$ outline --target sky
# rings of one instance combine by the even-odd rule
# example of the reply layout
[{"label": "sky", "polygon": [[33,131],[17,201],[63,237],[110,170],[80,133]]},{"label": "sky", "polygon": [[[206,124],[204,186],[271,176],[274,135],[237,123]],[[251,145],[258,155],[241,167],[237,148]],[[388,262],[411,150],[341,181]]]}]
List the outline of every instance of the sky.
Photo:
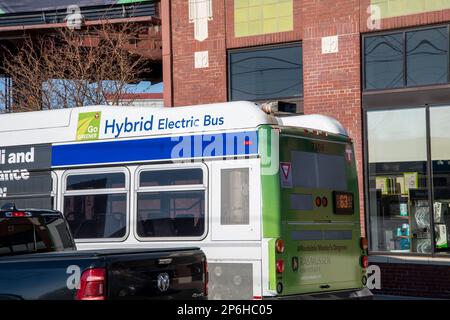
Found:
[{"label": "sky", "polygon": [[[148,81],[143,81],[139,83],[131,85],[131,84],[127,86],[127,88],[126,92],[131,93],[162,93],[163,91],[163,82],[157,83],[152,83]],[[0,78],[0,91],[3,92],[4,90],[4,83]],[[4,106],[2,102],[0,102],[0,113],[4,110]]]}]

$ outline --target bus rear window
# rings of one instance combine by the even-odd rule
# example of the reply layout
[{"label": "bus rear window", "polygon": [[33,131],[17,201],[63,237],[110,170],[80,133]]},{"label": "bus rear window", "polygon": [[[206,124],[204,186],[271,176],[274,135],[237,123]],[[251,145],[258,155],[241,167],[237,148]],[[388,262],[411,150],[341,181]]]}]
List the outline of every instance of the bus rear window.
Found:
[{"label": "bus rear window", "polygon": [[346,163],[344,155],[337,155],[300,151],[292,151],[291,154],[293,186],[297,187],[315,189],[347,190]]}]

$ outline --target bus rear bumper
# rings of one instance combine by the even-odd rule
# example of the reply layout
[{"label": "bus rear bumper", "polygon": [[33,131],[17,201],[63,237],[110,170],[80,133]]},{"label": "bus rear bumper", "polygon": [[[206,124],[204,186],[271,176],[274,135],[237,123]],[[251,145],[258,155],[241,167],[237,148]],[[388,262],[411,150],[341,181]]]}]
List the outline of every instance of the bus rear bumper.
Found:
[{"label": "bus rear bumper", "polygon": [[373,296],[372,292],[366,288],[362,289],[358,289],[339,291],[318,293],[316,294],[292,295],[289,296],[271,297],[267,299],[282,300],[372,300]]}]

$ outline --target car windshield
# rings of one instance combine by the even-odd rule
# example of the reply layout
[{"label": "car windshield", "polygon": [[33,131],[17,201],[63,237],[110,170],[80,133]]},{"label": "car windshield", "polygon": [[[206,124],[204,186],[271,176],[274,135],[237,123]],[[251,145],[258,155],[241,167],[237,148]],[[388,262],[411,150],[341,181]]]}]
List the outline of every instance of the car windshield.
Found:
[{"label": "car windshield", "polygon": [[44,216],[24,217],[0,218],[0,256],[30,253],[55,251],[74,250],[75,246],[66,223],[63,218],[53,215]]}]

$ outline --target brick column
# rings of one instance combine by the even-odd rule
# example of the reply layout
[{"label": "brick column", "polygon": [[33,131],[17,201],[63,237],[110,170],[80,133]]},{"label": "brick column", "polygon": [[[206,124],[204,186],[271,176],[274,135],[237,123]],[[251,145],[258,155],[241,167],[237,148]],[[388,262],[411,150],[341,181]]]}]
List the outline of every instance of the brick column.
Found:
[{"label": "brick column", "polygon": [[[360,9],[358,0],[327,1],[303,0],[302,5],[303,29],[304,96],[304,109],[307,114],[317,113],[329,115],[339,120],[345,127],[354,141],[359,179],[361,219],[364,223],[364,197],[362,143],[362,123],[360,75],[360,31],[359,21]],[[322,54],[322,37],[334,36],[338,35],[338,52]],[[364,224],[361,229],[364,233]]]}]

